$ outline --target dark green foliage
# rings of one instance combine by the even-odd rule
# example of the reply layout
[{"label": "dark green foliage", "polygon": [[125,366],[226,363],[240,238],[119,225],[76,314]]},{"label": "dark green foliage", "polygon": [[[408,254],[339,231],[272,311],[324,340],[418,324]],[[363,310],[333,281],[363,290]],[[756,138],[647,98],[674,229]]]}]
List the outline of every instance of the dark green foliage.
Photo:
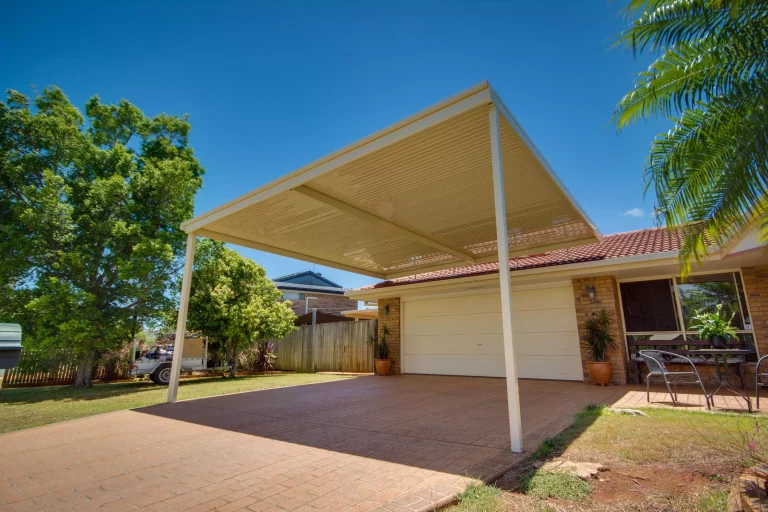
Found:
[{"label": "dark green foliage", "polygon": [[674,122],[673,128],[653,141],[645,166],[646,183],[657,195],[657,218],[669,227],[682,229],[686,239],[681,251],[685,272],[690,272],[690,257],[698,259],[705,253],[707,239],[721,246],[730,238],[742,232],[756,221],[768,228],[768,4],[763,0],[631,0],[625,12],[631,26],[621,34],[617,42],[634,53],[646,51],[658,56],[647,70],[639,73],[634,89],[619,102],[614,118],[619,129],[648,117],[670,117]]},{"label": "dark green foliage", "polygon": [[184,119],[163,114],[150,118],[124,99],[113,105],[102,104],[96,95],[87,102],[84,117],[59,88],[48,88],[32,100],[15,91],[8,91],[7,103],[0,103],[0,255],[0,284],[10,285],[0,297],[0,319],[22,324],[26,346],[47,350],[66,350],[80,361],[79,385],[90,385],[90,369],[101,354],[123,347],[146,319],[173,305],[168,290],[178,272],[186,238],[178,226],[193,214],[194,195],[201,185],[203,170],[188,145],[189,123]]},{"label": "dark green foliage", "polygon": [[[220,242],[203,239],[197,246],[190,296],[188,328],[202,333],[210,339],[212,349],[225,356],[227,361],[238,361],[238,353],[248,346],[269,339],[282,338],[294,329],[295,315],[287,302],[280,302],[281,293],[267,277],[265,270],[254,262],[227,248]],[[234,377],[234,367],[230,376]]]}]

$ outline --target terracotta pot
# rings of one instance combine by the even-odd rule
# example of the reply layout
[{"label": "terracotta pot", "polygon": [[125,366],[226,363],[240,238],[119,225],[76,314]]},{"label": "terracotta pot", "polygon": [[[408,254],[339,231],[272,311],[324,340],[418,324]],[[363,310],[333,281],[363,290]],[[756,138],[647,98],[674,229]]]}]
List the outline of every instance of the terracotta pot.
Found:
[{"label": "terracotta pot", "polygon": [[386,376],[389,372],[391,368],[392,361],[389,359],[375,359],[376,374],[380,376]]},{"label": "terracotta pot", "polygon": [[588,362],[588,368],[591,380],[597,385],[608,385],[611,383],[612,373],[612,362]]}]

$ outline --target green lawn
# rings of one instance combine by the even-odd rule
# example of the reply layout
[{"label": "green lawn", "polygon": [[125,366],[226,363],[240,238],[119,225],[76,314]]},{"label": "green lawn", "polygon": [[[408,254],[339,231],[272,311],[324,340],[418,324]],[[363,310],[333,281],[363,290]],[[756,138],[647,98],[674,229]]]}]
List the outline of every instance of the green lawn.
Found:
[{"label": "green lawn", "polygon": [[[142,381],[128,383],[96,384],[90,389],[75,389],[68,386],[0,389],[0,433],[24,429],[109,412],[146,406],[165,402],[168,388]],[[332,381],[352,377],[339,375],[315,374],[273,374],[275,375],[240,376],[233,380],[218,377],[181,379],[178,398],[182,400],[234,393]]]},{"label": "green lawn", "polygon": [[[546,440],[534,451],[527,461],[514,469],[493,485],[471,487],[459,497],[458,503],[447,509],[452,512],[509,511],[641,511],[672,510],[696,512],[725,512],[727,496],[733,481],[743,469],[754,464],[756,460],[768,460],[768,417],[761,415],[698,412],[679,409],[642,409],[648,417],[617,414],[598,407],[592,407],[579,413],[572,425],[555,438]],[[573,477],[540,472],[533,463],[554,458],[604,463],[610,470],[601,474],[601,479],[584,483]]]}]

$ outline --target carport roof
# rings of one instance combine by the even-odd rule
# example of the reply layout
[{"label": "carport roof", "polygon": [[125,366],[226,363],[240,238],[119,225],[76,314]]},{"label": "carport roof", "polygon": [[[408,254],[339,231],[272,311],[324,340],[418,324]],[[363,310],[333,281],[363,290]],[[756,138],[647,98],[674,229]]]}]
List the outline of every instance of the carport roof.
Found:
[{"label": "carport roof", "polygon": [[571,196],[487,82],[483,82],[448,99],[181,225],[186,232],[379,278],[391,278],[471,264],[498,261],[494,202],[489,111],[494,106],[499,110],[501,149],[510,255],[522,255],[593,243],[601,238],[597,229]]}]

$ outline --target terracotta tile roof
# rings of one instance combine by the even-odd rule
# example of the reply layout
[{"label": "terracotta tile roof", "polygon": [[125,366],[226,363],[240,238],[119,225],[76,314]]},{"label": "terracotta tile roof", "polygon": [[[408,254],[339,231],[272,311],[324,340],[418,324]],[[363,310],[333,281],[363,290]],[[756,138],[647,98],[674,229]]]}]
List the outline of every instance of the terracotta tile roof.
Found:
[{"label": "terracotta tile roof", "polygon": [[[510,259],[510,267],[512,271],[554,266],[585,262],[651,254],[677,250],[681,247],[682,234],[672,233],[661,227],[628,232],[605,235],[601,242],[568,249],[557,250]],[[498,263],[494,262],[460,267],[393,279],[358,289],[362,290],[449,279],[484,275],[498,272]]]}]

